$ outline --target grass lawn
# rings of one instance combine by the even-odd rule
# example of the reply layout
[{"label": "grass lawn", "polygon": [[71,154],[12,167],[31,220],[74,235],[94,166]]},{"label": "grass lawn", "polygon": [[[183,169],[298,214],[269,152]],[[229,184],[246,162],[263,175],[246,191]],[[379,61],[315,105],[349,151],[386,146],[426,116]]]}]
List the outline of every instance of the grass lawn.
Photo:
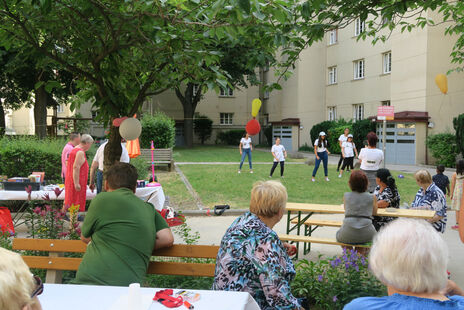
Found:
[{"label": "grass lawn", "polygon": [[[227,165],[185,165],[180,167],[206,206],[211,207],[218,204],[228,204],[237,209],[248,208],[251,188],[253,183],[260,180],[269,180],[269,172],[272,164],[267,165],[255,165],[253,174],[248,173],[248,168],[242,170],[242,174],[238,174],[235,166]],[[288,201],[295,202],[330,204],[341,204],[343,199],[343,193],[349,191],[348,182],[349,174],[345,173],[344,177],[339,180],[335,166],[329,166],[329,174],[330,182],[324,181],[322,166],[318,173],[315,183],[311,182],[312,166],[297,164],[299,165],[285,165],[285,178],[281,181],[288,189]],[[412,174],[407,174],[393,171],[392,173],[396,179],[401,197],[401,201],[411,203],[418,189]],[[273,180],[281,180],[279,166],[274,173]],[[406,177],[402,179],[396,178],[400,173]]]},{"label": "grass lawn", "polygon": [[197,209],[195,202],[182,181],[179,176],[176,172],[172,172],[162,171],[158,170],[156,173],[158,180],[163,186],[163,190],[166,196],[169,196],[170,202],[170,206],[177,210]]},{"label": "grass lawn", "polygon": [[[196,146],[192,149],[180,148],[174,148],[173,157],[176,162],[240,162],[240,154],[238,148],[238,144],[236,147],[230,146],[216,146],[207,145],[203,146]],[[262,150],[254,150],[252,153],[252,158],[253,162],[272,162],[272,156],[270,152],[266,152]],[[288,161],[299,161],[292,159],[288,159]],[[248,165],[247,158],[244,163]]]}]

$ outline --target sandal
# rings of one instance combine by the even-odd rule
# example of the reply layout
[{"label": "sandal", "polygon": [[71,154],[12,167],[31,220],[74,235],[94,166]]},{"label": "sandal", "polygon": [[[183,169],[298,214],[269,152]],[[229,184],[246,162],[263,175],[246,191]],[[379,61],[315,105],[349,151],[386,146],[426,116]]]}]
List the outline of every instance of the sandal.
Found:
[{"label": "sandal", "polygon": [[458,230],[459,228],[459,226],[457,225],[455,225],[451,227],[453,230]]}]

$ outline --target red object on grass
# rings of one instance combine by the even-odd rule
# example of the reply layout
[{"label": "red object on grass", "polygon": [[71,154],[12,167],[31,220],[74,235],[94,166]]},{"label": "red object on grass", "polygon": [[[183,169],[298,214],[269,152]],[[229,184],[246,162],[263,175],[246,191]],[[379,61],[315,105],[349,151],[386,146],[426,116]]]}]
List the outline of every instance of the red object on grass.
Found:
[{"label": "red object on grass", "polygon": [[259,122],[255,119],[253,119],[249,121],[246,126],[246,131],[249,135],[253,136],[259,133],[261,129]]},{"label": "red object on grass", "polygon": [[9,232],[12,235],[16,234],[15,233],[14,226],[12,220],[11,214],[8,208],[4,207],[0,207],[0,230],[2,234]]}]

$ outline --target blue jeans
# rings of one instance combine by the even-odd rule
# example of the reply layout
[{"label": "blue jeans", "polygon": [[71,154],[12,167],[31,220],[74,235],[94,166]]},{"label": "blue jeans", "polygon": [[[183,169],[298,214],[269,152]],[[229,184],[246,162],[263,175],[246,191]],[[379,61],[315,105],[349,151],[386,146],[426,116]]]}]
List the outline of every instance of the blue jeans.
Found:
[{"label": "blue jeans", "polygon": [[252,155],[251,148],[247,148],[247,149],[242,148],[242,152],[240,164],[239,169],[241,170],[243,164],[246,156],[248,156],[248,159],[250,170],[252,169]]},{"label": "blue jeans", "polygon": [[318,152],[317,155],[319,158],[318,160],[316,157],[316,161],[315,166],[313,171],[312,176],[315,177],[321,162],[322,161],[323,163],[325,176],[327,177],[328,175],[328,154],[325,150],[325,152]]},{"label": "blue jeans", "polygon": [[103,182],[103,172],[98,169],[97,170],[97,180],[96,184],[97,190],[97,194],[101,192],[102,192]]}]

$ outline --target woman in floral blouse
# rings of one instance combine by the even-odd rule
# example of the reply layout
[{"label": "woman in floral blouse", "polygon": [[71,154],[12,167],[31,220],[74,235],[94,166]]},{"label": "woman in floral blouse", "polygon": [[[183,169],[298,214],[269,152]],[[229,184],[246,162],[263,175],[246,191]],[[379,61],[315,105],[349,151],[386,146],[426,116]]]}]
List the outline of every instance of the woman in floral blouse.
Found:
[{"label": "woman in floral blouse", "polygon": [[[377,199],[377,208],[399,208],[400,204],[400,196],[397,189],[395,180],[388,169],[382,169],[377,170],[376,176],[376,180],[377,186],[374,193]],[[382,226],[394,219],[393,217],[386,217],[374,216],[373,223],[376,230],[379,231]]]},{"label": "woman in floral blouse", "polygon": [[443,193],[432,181],[432,177],[427,170],[420,170],[415,173],[415,177],[417,184],[421,187],[418,192],[411,206],[412,209],[421,209],[432,210],[437,211],[435,215],[432,219],[428,220],[438,232],[444,233],[446,227],[447,217],[446,211],[447,207],[446,202],[446,198]]},{"label": "woman in floral blouse", "polygon": [[272,229],[281,219],[284,213],[287,199],[287,193],[285,188],[281,183],[273,181],[257,182],[253,187],[251,194],[250,211],[236,219],[225,233],[221,243],[217,258],[213,290],[242,291],[250,293],[259,305],[262,310],[279,309],[300,309],[299,301],[291,294],[290,284],[295,275],[294,266],[289,256],[295,254],[295,248],[288,244],[281,242],[276,234]]}]

